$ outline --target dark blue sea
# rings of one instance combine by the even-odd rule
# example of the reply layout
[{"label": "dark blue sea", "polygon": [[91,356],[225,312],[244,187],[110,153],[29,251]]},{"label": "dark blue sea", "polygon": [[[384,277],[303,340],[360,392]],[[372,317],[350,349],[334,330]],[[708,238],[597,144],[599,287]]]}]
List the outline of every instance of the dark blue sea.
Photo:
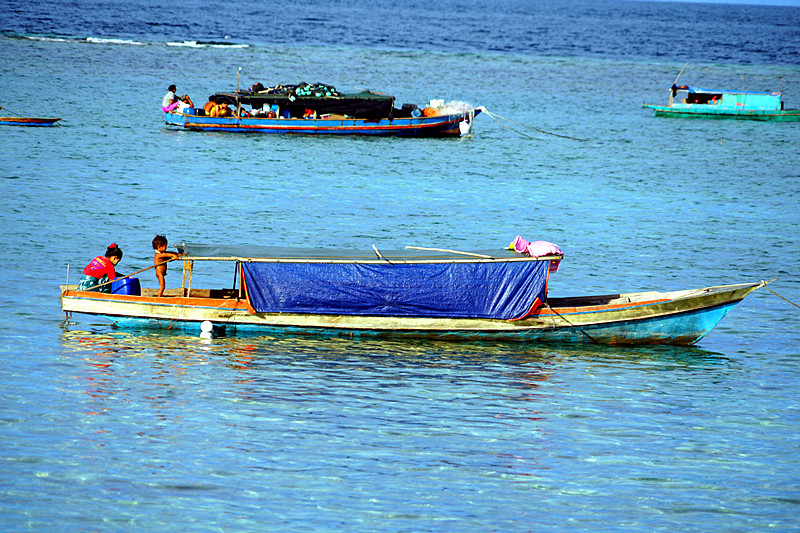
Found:
[{"label": "dark blue sea", "polygon": [[[800,108],[800,7],[578,0],[326,1],[153,2],[0,0],[0,113],[62,118],[60,127],[0,129],[0,531],[312,531],[451,532],[520,531],[800,531],[800,123],[661,119],[640,105],[665,102],[674,80],[700,87],[783,91],[786,108]],[[158,232],[177,242],[395,250],[409,245],[469,250],[503,248],[517,235],[556,242],[567,256],[549,282],[552,296],[679,289],[776,279],[746,299],[695,347],[611,347],[255,336],[206,339],[182,332],[117,330],[101,319],[75,317],[65,325],[58,288],[115,241],[123,250],[122,274],[152,265],[151,239]],[[308,82],[395,94],[398,104],[442,99],[480,106],[510,121],[479,115],[472,136],[459,139],[316,138],[183,132],[165,129],[160,103],[170,83],[200,103],[213,92],[234,89],[241,85]],[[196,272],[193,286],[227,286],[231,274]],[[180,268],[167,275],[167,287],[180,286]],[[154,274],[141,274],[143,286],[157,287]]]}]

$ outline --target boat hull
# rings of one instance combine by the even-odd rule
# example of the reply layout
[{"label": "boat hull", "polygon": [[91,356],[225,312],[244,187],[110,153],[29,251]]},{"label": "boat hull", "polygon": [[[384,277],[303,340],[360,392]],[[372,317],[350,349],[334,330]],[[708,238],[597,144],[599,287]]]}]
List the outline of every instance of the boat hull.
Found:
[{"label": "boat hull", "polygon": [[481,111],[477,109],[475,111],[431,117],[401,118],[380,120],[327,118],[311,119],[263,118],[208,117],[174,112],[165,114],[165,122],[168,126],[185,130],[248,133],[324,135],[362,135],[408,137],[458,137],[464,135],[471,127],[471,122]]},{"label": "boat hull", "polygon": [[646,104],[642,107],[653,109],[656,117],[685,118],[714,119],[728,119],[789,122],[800,121],[800,109],[780,110],[746,109],[712,107],[708,105],[699,105],[695,107],[688,107],[664,106]]},{"label": "boat hull", "polygon": [[49,127],[53,126],[62,119],[59,118],[41,118],[19,117],[0,117],[0,125],[17,126],[44,127]]},{"label": "boat hull", "polygon": [[521,320],[505,320],[466,318],[457,319],[275,313],[252,313],[245,300],[204,298],[160,298],[106,294],[71,290],[64,291],[61,298],[63,312],[105,316],[119,327],[181,329],[198,332],[203,321],[211,321],[216,330],[231,334],[256,334],[289,335],[304,334],[358,338],[423,338],[458,341],[506,341],[614,344],[622,345],[641,344],[691,345],[701,339],[749,293],[765,284],[761,282],[664,293],[654,292],[588,297],[553,299],[536,313]]}]

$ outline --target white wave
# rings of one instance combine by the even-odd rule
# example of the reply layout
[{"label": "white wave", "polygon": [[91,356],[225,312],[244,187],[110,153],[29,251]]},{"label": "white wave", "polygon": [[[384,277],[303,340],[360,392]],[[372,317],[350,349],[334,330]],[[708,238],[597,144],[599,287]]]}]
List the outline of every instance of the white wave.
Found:
[{"label": "white wave", "polygon": [[145,45],[148,43],[145,43],[128,39],[101,38],[96,37],[86,37],[85,42],[97,44],[111,44],[132,45],[136,45],[138,46]]},{"label": "white wave", "polygon": [[72,38],[56,37],[34,36],[18,35],[13,36],[19,38],[36,41],[51,42],[73,42],[76,40]]},{"label": "white wave", "polygon": [[247,44],[234,43],[214,42],[190,41],[175,42],[169,42],[165,43],[167,46],[195,48],[249,48]]},{"label": "white wave", "polygon": [[205,45],[198,44],[197,41],[184,41],[180,42],[165,42],[166,46],[180,47],[184,47],[201,48]]}]

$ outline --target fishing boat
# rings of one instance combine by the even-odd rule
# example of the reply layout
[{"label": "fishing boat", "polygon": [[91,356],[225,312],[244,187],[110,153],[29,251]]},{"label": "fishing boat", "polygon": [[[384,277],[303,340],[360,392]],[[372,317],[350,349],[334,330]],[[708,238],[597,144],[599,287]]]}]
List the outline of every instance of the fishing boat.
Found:
[{"label": "fishing boat", "polygon": [[[2,116],[0,119],[0,125],[17,126],[49,127],[54,125],[62,118],[39,118],[15,116],[11,117]],[[0,109],[4,109],[1,106]]]},{"label": "fishing boat", "polygon": [[672,85],[667,105],[656,105],[643,103],[643,107],[653,109],[657,117],[741,119],[767,121],[800,121],[800,109],[784,109],[781,92],[765,92],[724,90],[712,90],[686,86]]},{"label": "fishing boat", "polygon": [[[102,316],[120,327],[150,327],[235,334],[250,333],[278,335],[299,334],[361,338],[427,338],[458,341],[496,340],[505,341],[620,344],[653,344],[692,345],[709,332],[737,303],[766,282],[747,283],[665,292],[654,291],[557,298],[547,295],[548,276],[556,270],[563,254],[532,256],[509,251],[484,253],[425,248],[383,253],[374,246],[372,254],[346,252],[320,254],[315,250],[286,252],[253,248],[218,248],[196,245],[183,245],[183,285],[158,298],[155,289],[141,289],[138,282],[125,285],[131,278],[113,281],[111,292],[79,291],[75,285],[62,285],[61,304],[68,320],[72,313]],[[220,267],[222,261],[233,265],[233,280],[227,288],[193,288],[191,282],[195,263]]]},{"label": "fishing boat", "polygon": [[444,100],[433,100],[424,108],[414,104],[405,104],[399,108],[394,107],[395,97],[371,91],[344,94],[331,86],[319,84],[298,84],[265,88],[259,85],[246,91],[222,92],[213,95],[217,103],[227,106],[226,116],[206,116],[202,108],[187,108],[165,113],[165,122],[169,127],[188,130],[251,133],[327,135],[364,135],[414,137],[458,137],[472,133],[474,119],[482,110],[460,102],[452,102],[445,104]]}]

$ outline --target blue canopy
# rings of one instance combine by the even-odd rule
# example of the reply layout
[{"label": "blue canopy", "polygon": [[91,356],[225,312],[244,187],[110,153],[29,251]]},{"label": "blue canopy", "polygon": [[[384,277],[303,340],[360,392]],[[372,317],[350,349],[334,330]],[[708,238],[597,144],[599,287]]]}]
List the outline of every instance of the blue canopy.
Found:
[{"label": "blue canopy", "polygon": [[549,261],[478,261],[421,263],[311,262],[241,262],[249,300],[256,312],[283,313],[456,318],[518,319],[526,315],[537,298],[545,300]]}]

